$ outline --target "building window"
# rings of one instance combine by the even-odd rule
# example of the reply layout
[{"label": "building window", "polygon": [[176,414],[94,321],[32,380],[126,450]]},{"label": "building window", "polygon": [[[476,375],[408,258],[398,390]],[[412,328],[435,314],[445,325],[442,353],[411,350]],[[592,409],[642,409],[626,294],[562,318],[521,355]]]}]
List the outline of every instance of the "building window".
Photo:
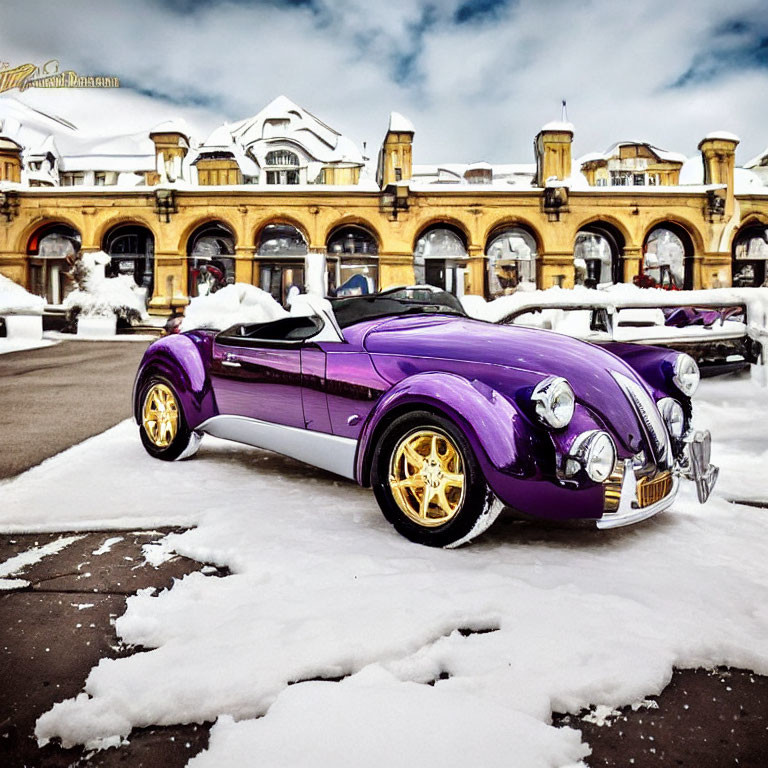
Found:
[{"label": "building window", "polygon": [[610,171],[611,182],[611,186],[627,186],[631,185],[632,174],[627,171]]},{"label": "building window", "polygon": [[290,296],[304,291],[305,275],[305,256],[308,251],[307,243],[301,232],[291,225],[283,224],[269,224],[262,231],[258,243],[257,254],[259,269],[259,283],[261,288],[269,293],[281,304],[286,305]]},{"label": "building window", "polygon": [[534,288],[536,283],[536,262],[537,250],[535,238],[527,231],[519,227],[509,227],[492,236],[486,250],[488,261],[488,292],[491,298],[514,293],[523,283],[529,288]]},{"label": "building window", "polygon": [[760,287],[765,285],[768,274],[766,267],[768,263],[768,228],[757,225],[742,230],[737,236],[734,243],[733,258],[733,286],[738,287]]},{"label": "building window", "polygon": [[417,284],[429,284],[460,296],[464,293],[465,262],[469,259],[464,241],[457,231],[448,226],[436,226],[422,234],[417,241],[414,253],[414,271]]},{"label": "building window", "polygon": [[336,230],[330,237],[327,244],[327,258],[329,282],[328,291],[330,295],[345,296],[374,293],[378,287],[378,245],[376,239],[363,227],[349,226]]},{"label": "building window", "polygon": [[64,172],[60,176],[60,182],[61,186],[75,186],[84,184],[84,173]]},{"label": "building window", "polygon": [[154,272],[154,239],[152,233],[144,227],[133,225],[123,225],[111,230],[104,239],[103,250],[111,256],[111,261],[106,270],[107,277],[113,277],[125,275],[131,276],[137,286],[145,289],[147,299],[152,295]]},{"label": "building window", "polygon": [[273,150],[266,154],[265,162],[267,169],[267,184],[274,185],[278,184],[285,185],[294,185],[300,183],[299,162],[298,156],[293,152],[286,150]]},{"label": "building window", "polygon": [[105,186],[107,183],[107,172],[95,172],[95,186]]},{"label": "building window", "polygon": [[641,173],[634,173],[633,176],[633,184],[636,186],[644,186],[646,182],[645,181],[645,174]]},{"label": "building window", "polygon": [[653,287],[664,287],[681,288],[685,287],[685,276],[686,248],[680,236],[666,227],[659,227],[650,233],[646,241],[644,252],[644,273]]},{"label": "building window", "polygon": [[234,238],[231,232],[221,224],[212,223],[200,227],[189,239],[187,248],[188,280],[188,288],[190,297],[210,294],[235,281]]}]

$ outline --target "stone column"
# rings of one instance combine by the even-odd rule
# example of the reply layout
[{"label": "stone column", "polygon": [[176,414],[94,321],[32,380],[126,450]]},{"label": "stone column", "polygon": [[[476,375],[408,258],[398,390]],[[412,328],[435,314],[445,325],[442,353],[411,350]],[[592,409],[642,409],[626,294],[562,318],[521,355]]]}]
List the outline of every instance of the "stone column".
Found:
[{"label": "stone column", "polygon": [[701,257],[694,260],[693,288],[709,288],[730,287],[732,283],[732,261],[730,252],[706,252]]},{"label": "stone column", "polygon": [[405,254],[385,253],[379,254],[379,289],[383,290],[387,288],[403,285],[413,285],[415,282],[415,277],[413,263],[413,255],[409,253]]},{"label": "stone column", "polygon": [[175,251],[156,251],[154,261],[155,266],[153,298],[149,301],[149,312],[156,314],[166,314],[182,307],[189,303],[187,280],[187,258]]},{"label": "stone column", "polygon": [[[254,267],[255,246],[235,246],[235,282],[239,283],[256,284],[254,280]],[[255,275],[257,279],[258,275]]]},{"label": "stone column", "polygon": [[467,271],[467,277],[466,294],[484,296],[485,294],[487,262],[482,246],[476,246],[470,245],[468,248],[469,259],[466,265]]},{"label": "stone column", "polygon": [[623,253],[623,273],[622,278],[624,283],[632,284],[635,277],[640,274],[641,262],[643,258],[642,249],[639,247],[625,247]]},{"label": "stone column", "polygon": [[539,254],[537,261],[537,288],[546,289],[555,286],[559,286],[563,288],[573,288],[575,275],[573,254],[572,250],[564,252],[549,252]]}]

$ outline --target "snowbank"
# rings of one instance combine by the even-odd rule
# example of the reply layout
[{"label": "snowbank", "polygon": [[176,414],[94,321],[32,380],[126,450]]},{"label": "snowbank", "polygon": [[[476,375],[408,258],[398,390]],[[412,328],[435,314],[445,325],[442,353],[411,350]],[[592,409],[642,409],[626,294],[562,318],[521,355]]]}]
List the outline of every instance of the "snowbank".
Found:
[{"label": "snowbank", "polygon": [[45,306],[45,299],[30,293],[21,286],[0,273],[0,315],[11,314],[36,314],[41,315]]},{"label": "snowbank", "polygon": [[266,322],[277,319],[288,314],[284,308],[268,293],[257,287],[242,283],[228,285],[214,293],[193,298],[186,309],[181,331],[187,331],[196,328],[225,329],[236,323]]},{"label": "snowbank", "polygon": [[[191,574],[155,596],[145,591],[131,598],[115,629],[124,642],[151,649],[122,659],[103,659],[91,672],[80,696],[58,703],[38,720],[37,733],[42,740],[60,736],[65,745],[128,735],[132,727],[218,719],[208,751],[193,761],[193,768],[243,766],[245,750],[267,765],[333,764],[392,765],[400,742],[425,767],[467,765],[466,745],[475,749],[476,764],[494,765],[500,754],[518,768],[575,764],[586,752],[573,730],[550,727],[551,711],[576,711],[591,704],[615,708],[660,692],[670,679],[672,667],[734,665],[768,674],[768,617],[764,597],[768,566],[764,555],[766,519],[759,509],[728,503],[726,498],[768,499],[764,469],[768,456],[763,422],[754,416],[768,409],[768,394],[747,380],[703,381],[696,405],[699,423],[714,430],[713,461],[723,468],[715,496],[702,508],[689,487],[669,511],[634,528],[612,531],[501,521],[482,539],[463,550],[443,551],[416,546],[397,536],[383,519],[370,491],[275,455],[206,437],[195,460],[173,463],[155,462],[142,451],[135,424],[127,422],[0,486],[2,530],[108,527],[199,523],[198,528],[164,539],[167,550],[230,567],[233,575],[223,578]],[[296,682],[353,675],[341,683]],[[434,714],[429,728],[413,726]]]},{"label": "snowbank", "polygon": [[104,276],[105,266],[112,258],[103,251],[85,253],[81,255],[74,274],[80,286],[66,297],[63,304],[70,316],[99,317],[116,317],[130,322],[146,317],[145,303],[132,275],[119,275],[113,278],[108,278]]}]

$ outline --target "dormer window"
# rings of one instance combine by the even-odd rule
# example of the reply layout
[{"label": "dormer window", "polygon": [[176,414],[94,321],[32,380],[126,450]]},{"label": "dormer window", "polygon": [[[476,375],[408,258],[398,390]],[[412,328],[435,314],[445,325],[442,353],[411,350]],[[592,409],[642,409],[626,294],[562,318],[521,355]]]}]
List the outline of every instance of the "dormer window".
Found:
[{"label": "dormer window", "polygon": [[287,150],[274,150],[267,153],[265,160],[266,165],[267,183],[273,185],[280,184],[284,185],[296,184],[300,184],[299,163],[299,157],[294,153]]}]

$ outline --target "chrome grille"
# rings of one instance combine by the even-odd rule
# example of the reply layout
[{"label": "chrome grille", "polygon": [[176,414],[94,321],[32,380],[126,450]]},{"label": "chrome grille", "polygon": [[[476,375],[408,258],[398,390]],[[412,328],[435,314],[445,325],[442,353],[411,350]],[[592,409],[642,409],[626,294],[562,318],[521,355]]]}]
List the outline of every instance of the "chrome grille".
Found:
[{"label": "chrome grille", "polygon": [[668,495],[672,487],[672,476],[670,472],[664,472],[653,478],[641,478],[637,483],[637,497],[638,507],[643,508],[649,506],[661,500]]}]

